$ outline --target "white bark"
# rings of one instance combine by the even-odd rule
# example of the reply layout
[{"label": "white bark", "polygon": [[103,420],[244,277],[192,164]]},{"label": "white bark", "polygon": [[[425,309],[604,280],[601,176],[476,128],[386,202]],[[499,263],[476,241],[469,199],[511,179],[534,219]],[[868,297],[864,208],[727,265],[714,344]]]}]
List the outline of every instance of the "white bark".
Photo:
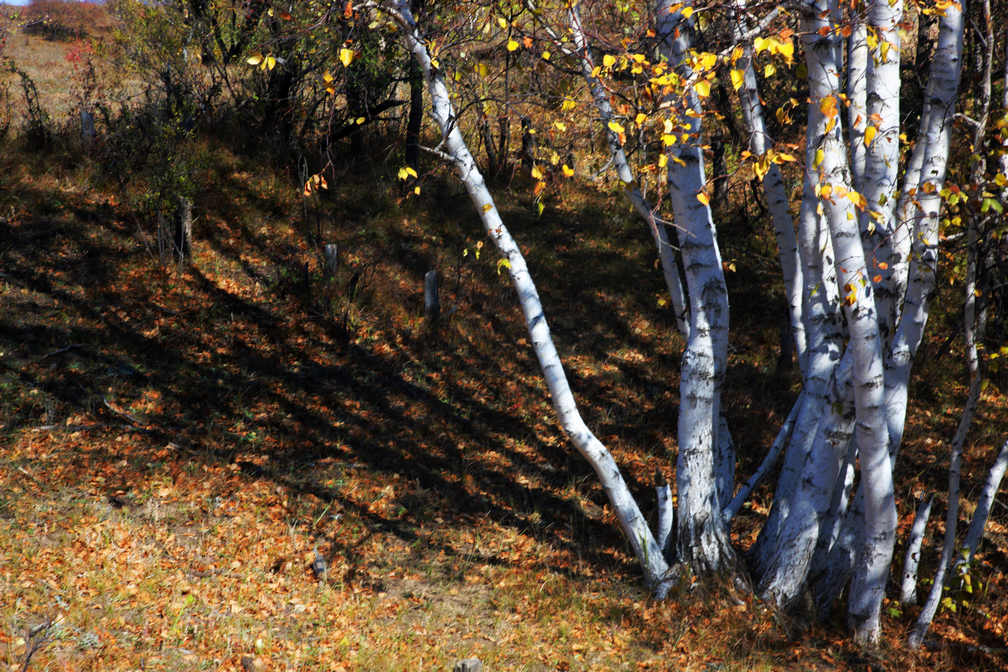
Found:
[{"label": "white bark", "polygon": [[[679,560],[687,563],[696,574],[722,571],[734,563],[734,556],[721,513],[722,505],[715,472],[715,459],[719,434],[720,396],[727,358],[728,306],[726,286],[710,208],[696,197],[703,191],[705,180],[703,156],[700,146],[700,101],[689,87],[680,99],[671,101],[670,118],[683,138],[670,148],[671,159],[668,165],[668,187],[686,273],[690,313],[690,336],[682,359],[678,432],[677,485],[678,498],[677,547]],[[668,12],[676,4],[668,0],[659,0],[656,9],[660,53],[685,81],[692,73],[685,59],[690,46],[691,26],[679,11]]]},{"label": "white bark", "polygon": [[916,602],[917,572],[920,559],[920,555],[933,502],[934,496],[932,495],[922,501],[916,512],[912,527],[908,537],[907,546],[904,560],[900,599],[901,604],[908,605]]},{"label": "white bark", "polygon": [[[829,392],[836,365],[840,358],[841,337],[835,299],[837,291],[833,272],[828,270],[833,264],[833,247],[815,191],[819,178],[816,162],[817,139],[825,134],[827,121],[817,103],[810,102],[808,109],[808,126],[806,132],[806,163],[803,184],[803,197],[799,212],[797,237],[802,267],[803,297],[803,313],[807,343],[807,359],[803,383],[803,402],[796,418],[791,440],[787,448],[769,516],[752,550],[754,572],[765,589],[784,582],[795,584],[804,580],[805,565],[796,562],[789,571],[790,557],[780,555],[779,547],[786,544],[796,551],[805,544],[782,539],[785,522],[792,513],[802,473],[809,467],[810,456],[816,448],[815,442],[825,410],[830,406]],[[803,528],[795,519],[791,530]],[[812,509],[802,507],[807,517]],[[772,572],[777,573],[776,577],[767,576]]]},{"label": "white bark", "polygon": [[876,0],[869,5],[868,28],[877,40],[875,49],[868,49],[866,99],[867,124],[862,139],[870,128],[878,131],[866,149],[862,192],[868,206],[859,213],[863,249],[869,274],[873,285],[879,327],[883,343],[888,342],[894,328],[896,295],[889,279],[888,264],[895,225],[892,205],[897,195],[897,178],[900,154],[899,132],[900,68],[901,43],[898,25],[902,18],[903,0]]},{"label": "white bark", "polygon": [[658,514],[656,526],[656,541],[668,560],[672,554],[671,542],[674,522],[674,507],[671,488],[663,474],[659,470],[656,480],[656,497],[658,509]]},{"label": "white bark", "polygon": [[989,471],[962,547],[962,559],[966,564],[970,562],[978,547],[988,519],[992,505],[1008,466],[1008,440],[1003,445],[994,463]]},{"label": "white bark", "polygon": [[[937,241],[940,198],[938,194],[944,183],[949,141],[947,125],[938,126],[938,121],[948,122],[953,114],[961,67],[964,7],[952,5],[946,10],[940,21],[939,39],[928,90],[934,108],[927,129],[928,149],[936,148],[927,154],[922,167],[920,205],[915,227],[922,244],[936,246]],[[966,300],[966,336],[971,379],[969,397],[952,443],[949,470],[949,487],[945,534],[942,553],[931,590],[908,641],[912,649],[920,646],[940,603],[945,577],[953,558],[958,517],[960,469],[962,446],[978,400],[981,386],[974,338],[975,282],[975,250],[971,249],[970,267],[967,278],[968,294]],[[933,257],[920,282],[922,298],[915,304],[908,302],[914,309],[905,311],[904,318],[911,317],[911,330],[927,320],[926,299],[934,284]],[[975,238],[976,232],[971,228],[971,238]],[[921,257],[931,250],[921,250]],[[912,278],[910,292],[915,288]],[[911,276],[916,258],[911,265]]]},{"label": "white bark", "polygon": [[852,180],[857,190],[863,191],[865,170],[866,150],[863,140],[868,116],[867,107],[868,50],[866,25],[859,16],[851,16],[851,34],[848,38],[848,59],[846,88],[849,103],[848,112],[848,132],[850,144]]},{"label": "white bark", "polygon": [[429,52],[413,20],[406,0],[385,7],[399,22],[402,42],[421,68],[431,99],[432,115],[443,135],[442,148],[453,164],[467,190],[487,233],[509,265],[509,274],[516,290],[533,346],[560,422],[576,448],[592,466],[599,478],[621,527],[642,567],[647,584],[658,593],[664,593],[669,572],[669,566],[610,453],[585,424],[579,413],[559,356],[553,343],[540,300],[523,255],[505,226],[456,122],[456,117],[443,76],[432,64]]},{"label": "white bark", "polygon": [[[845,312],[853,357],[853,379],[856,416],[855,439],[860,457],[862,481],[865,492],[865,540],[859,551],[849,598],[848,613],[858,641],[871,644],[878,640],[880,608],[892,555],[896,522],[895,502],[884,412],[884,377],[881,342],[871,283],[851,201],[841,196],[852,188],[838,114],[831,128],[816,142],[821,154],[819,185],[837,191],[837,197],[830,198],[832,191],[821,198],[820,203],[828,221],[835,254],[838,282],[845,294]],[[813,106],[833,95],[838,105],[840,63],[836,62],[834,41],[818,34],[824,26],[831,35],[831,27],[824,18],[832,13],[836,4],[825,0],[813,0],[802,5],[802,32],[809,74],[810,96]]]}]

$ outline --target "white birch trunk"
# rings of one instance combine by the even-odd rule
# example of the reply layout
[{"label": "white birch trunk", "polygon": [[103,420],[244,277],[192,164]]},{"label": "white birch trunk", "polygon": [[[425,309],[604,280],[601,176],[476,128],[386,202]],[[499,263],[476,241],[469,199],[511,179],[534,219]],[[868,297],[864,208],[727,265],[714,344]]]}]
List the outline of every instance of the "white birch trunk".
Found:
[{"label": "white birch trunk", "polygon": [[903,572],[900,595],[900,604],[909,605],[916,602],[917,572],[920,559],[920,555],[933,502],[935,496],[931,495],[921,503],[917,510],[908,539],[903,568]]},{"label": "white birch trunk", "polygon": [[962,547],[962,561],[969,564],[979,545],[989,516],[992,505],[1008,466],[1008,440],[1003,445],[994,463],[989,471]]},{"label": "white birch trunk", "polygon": [[[774,226],[789,312],[790,326],[799,368],[804,376],[807,372],[807,345],[802,310],[802,280],[798,250],[786,187],[780,169],[776,163],[771,163],[762,181],[766,201]],[[743,116],[749,136],[749,150],[754,156],[762,157],[774,143],[767,131],[755,73],[752,63],[752,46],[745,44],[743,57],[735,64],[743,73],[743,83],[738,92]],[[737,37],[741,36],[742,26],[736,29]]]},{"label": "white birch trunk", "polygon": [[848,131],[850,145],[852,181],[858,191],[864,191],[866,150],[863,140],[868,116],[867,109],[868,46],[866,25],[860,17],[855,15],[850,17],[852,32],[848,39],[848,58],[846,87],[849,104],[848,110]]},{"label": "white birch trunk", "polygon": [[[892,555],[896,523],[895,503],[884,411],[884,376],[881,341],[870,278],[856,224],[857,216],[849,199],[842,196],[852,188],[838,114],[831,128],[818,141],[817,146],[821,153],[819,186],[832,189],[819,200],[828,221],[836,259],[838,281],[845,295],[845,311],[853,356],[853,380],[856,415],[855,439],[860,457],[862,481],[865,492],[865,540],[859,552],[849,599],[848,612],[858,642],[873,643],[878,640],[880,608]],[[817,34],[823,26],[832,34],[831,27],[824,18],[833,14],[835,3],[824,0],[813,0],[802,5],[802,32],[809,75],[811,104],[818,106],[831,95],[839,105],[839,83],[837,75],[841,68],[833,41]],[[830,198],[835,189],[837,196]]]},{"label": "white birch trunk", "polygon": [[[677,557],[699,575],[733,568],[735,560],[721,513],[722,505],[715,472],[720,410],[720,396],[727,358],[728,304],[721,259],[710,209],[696,197],[703,191],[705,176],[700,134],[701,105],[694,92],[687,88],[681,100],[671,100],[670,118],[684,138],[670,148],[668,187],[686,273],[690,313],[690,336],[682,359],[678,432],[677,485],[678,498]],[[656,7],[660,53],[685,81],[692,74],[685,58],[690,45],[691,26],[679,11],[669,12],[675,4],[669,0],[659,0]]]},{"label": "white birch trunk", "polygon": [[617,134],[607,126],[613,119],[613,113],[607,92],[593,72],[594,65],[584,33],[578,6],[573,4],[569,10],[571,32],[582,75],[588,85],[606,137],[613,163],[618,176],[624,187],[623,192],[651,231],[657,247],[664,278],[671,300],[678,330],[685,339],[689,338],[688,309],[676,259],[675,249],[669,236],[666,222],[657,216],[657,210],[642,195]]},{"label": "white birch trunk", "polygon": [[903,0],[875,0],[870,6],[868,14],[868,29],[877,41],[874,48],[867,50],[866,126],[861,135],[862,141],[875,133],[866,149],[862,192],[868,206],[860,212],[860,224],[863,247],[870,279],[873,285],[879,327],[883,343],[888,343],[894,329],[896,296],[889,280],[890,272],[888,268],[895,225],[892,205],[897,197],[897,181],[900,153],[900,37],[898,25],[902,18]]},{"label": "white birch trunk", "polygon": [[784,447],[790,439],[792,431],[803,397],[799,396],[798,401],[793,405],[788,417],[780,429],[770,449],[757,469],[739,489],[731,501],[724,509],[722,514],[727,525],[739,511],[751,493],[762,481],[779,460]]},{"label": "white birch trunk", "polygon": [[674,522],[674,507],[671,488],[663,474],[659,470],[656,480],[656,497],[658,509],[658,516],[656,526],[656,542],[665,555],[666,559],[670,559],[674,550],[671,545]]},{"label": "white birch trunk", "polygon": [[919,180],[906,204],[907,215],[912,214],[911,251],[906,296],[886,364],[887,423],[889,428],[891,450],[894,454],[901,442],[907,407],[907,389],[912,358],[920,344],[928,315],[928,299],[934,288],[941,200],[939,193],[943,188],[948,156],[949,133],[958,89],[961,65],[963,22],[961,4],[948,6],[940,21],[939,38],[929,78],[926,96],[928,107],[925,111],[926,126],[924,126],[908,170],[908,175],[918,174]]},{"label": "white birch trunk", "polygon": [[808,119],[803,196],[799,212],[797,237],[802,267],[803,295],[803,312],[807,342],[807,361],[803,384],[804,399],[795,421],[795,426],[778,481],[770,513],[751,552],[754,570],[760,584],[767,586],[775,580],[766,576],[772,571],[786,571],[787,559],[779,554],[785,522],[790,515],[797,495],[798,483],[813,451],[824,411],[829,405],[828,393],[836,364],[840,357],[841,337],[835,302],[836,290],[833,274],[825,270],[833,264],[833,248],[814,190],[819,178],[815,165],[817,139],[825,133],[826,121],[817,104],[808,105]]},{"label": "white birch trunk", "polygon": [[664,594],[669,573],[669,566],[610,453],[585,424],[579,413],[559,356],[554,345],[538,294],[523,256],[504,224],[456,122],[456,117],[442,73],[432,65],[429,52],[413,20],[407,0],[385,7],[399,22],[402,41],[420,67],[431,98],[432,114],[443,135],[442,146],[466,188],[487,233],[509,265],[509,274],[516,290],[533,346],[560,422],[576,448],[592,466],[599,478],[621,527],[642,567],[647,584],[659,594]]}]

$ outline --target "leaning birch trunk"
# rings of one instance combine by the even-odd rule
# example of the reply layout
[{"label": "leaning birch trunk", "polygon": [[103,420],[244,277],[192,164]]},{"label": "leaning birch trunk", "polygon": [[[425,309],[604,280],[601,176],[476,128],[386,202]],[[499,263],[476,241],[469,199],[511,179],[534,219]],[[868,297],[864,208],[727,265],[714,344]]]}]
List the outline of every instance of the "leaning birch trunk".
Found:
[{"label": "leaning birch trunk", "polygon": [[[678,431],[677,486],[678,497],[677,554],[697,575],[734,569],[735,559],[721,512],[726,494],[723,486],[719,488],[717,475],[727,455],[718,451],[726,446],[719,439],[720,394],[727,360],[728,304],[721,259],[709,205],[700,200],[705,182],[703,156],[700,147],[700,125],[701,107],[696,93],[688,87],[680,100],[670,100],[670,120],[681,141],[669,148],[671,159],[668,164],[668,186],[686,272],[690,314],[690,336],[682,358]],[[692,72],[686,60],[692,26],[670,0],[659,0],[656,6],[659,51],[683,81],[689,81]]]},{"label": "leaning birch trunk", "polygon": [[509,274],[516,290],[533,346],[560,422],[576,448],[596,472],[613,508],[622,530],[642,567],[647,585],[661,596],[666,592],[669,575],[669,566],[610,453],[585,424],[579,413],[559,356],[555,348],[537,291],[524,258],[503,222],[483,179],[458,127],[457,120],[442,73],[432,65],[431,57],[414,21],[407,0],[384,7],[398,22],[403,43],[420,67],[431,98],[431,113],[442,132],[442,146],[467,190],[487,233],[509,265]]},{"label": "leaning birch trunk", "polygon": [[[789,311],[790,326],[799,368],[803,375],[807,374],[807,347],[802,308],[802,280],[797,243],[792,218],[788,208],[789,200],[782,175],[776,161],[770,161],[762,180],[764,195],[773,222]],[[763,158],[774,142],[767,131],[755,72],[752,63],[752,46],[747,43],[743,49],[743,55],[735,65],[742,71],[742,82],[738,92],[742,113],[750,139],[749,150],[755,156]],[[740,25],[736,27],[736,38],[741,40],[745,27]]]},{"label": "leaning birch trunk", "polygon": [[624,187],[623,192],[650,230],[657,246],[659,258],[675,315],[678,330],[685,340],[689,338],[688,308],[676,258],[675,249],[670,239],[666,222],[657,216],[657,209],[645,199],[635,181],[635,177],[627,161],[625,152],[617,135],[609,126],[614,117],[608,94],[597,77],[593,73],[594,67],[584,33],[579,8],[573,3],[569,10],[571,32],[582,75],[588,85],[606,137],[613,163],[618,176]]},{"label": "leaning birch trunk", "polygon": [[916,602],[917,571],[919,564],[921,551],[934,498],[933,493],[926,500],[922,501],[916,512],[908,539],[904,562],[900,596],[900,603],[905,606]]},{"label": "leaning birch trunk", "polygon": [[984,531],[996,493],[1008,467],[1008,440],[1003,445],[989,472],[963,544],[960,562],[969,565],[978,547]]}]

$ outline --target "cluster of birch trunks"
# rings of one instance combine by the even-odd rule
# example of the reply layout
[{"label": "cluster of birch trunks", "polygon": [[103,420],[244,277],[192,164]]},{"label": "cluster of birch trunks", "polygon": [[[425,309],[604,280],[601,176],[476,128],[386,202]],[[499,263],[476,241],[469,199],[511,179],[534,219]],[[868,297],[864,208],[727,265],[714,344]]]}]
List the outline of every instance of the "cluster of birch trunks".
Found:
[{"label": "cluster of birch trunks", "polygon": [[[574,446],[593,467],[652,591],[660,598],[687,573],[747,572],[760,596],[785,610],[811,605],[824,614],[845,594],[849,622],[858,642],[876,642],[896,543],[897,516],[894,475],[903,436],[911,365],[922,338],[935,282],[942,197],[963,52],[964,5],[956,1],[940,3],[939,30],[930,65],[918,135],[909,151],[901,151],[900,76],[902,0],[839,3],[835,0],[801,0],[785,7],[796,19],[809,87],[801,199],[793,216],[784,177],[772,161],[761,181],[776,235],[802,389],[760,468],[743,483],[736,484],[734,446],[721,406],[729,336],[729,306],[715,223],[706,198],[699,198],[707,179],[702,148],[703,98],[693,89],[695,20],[691,3],[657,0],[647,8],[656,51],[684,84],[669,91],[662,107],[680,140],[667,148],[667,201],[671,213],[664,216],[642,193],[612,122],[610,93],[595,64],[579,3],[563,2],[548,8],[525,2],[557,49],[581,72],[627,197],[653,236],[685,348],[681,366],[675,501],[669,484],[658,484],[658,524],[652,530],[609,452],[581,418],[526,262],[504,223],[459,126],[447,83],[405,1],[373,5],[396,19],[402,41],[424,75],[432,115],[443,136],[435,151],[454,165],[491,240],[505,259],[557,416]],[[966,569],[976,550],[1008,460],[1007,441],[987,479],[960,554],[955,555],[960,453],[972,411],[968,408],[952,448],[945,538],[938,573],[909,643],[919,646],[940,600],[947,572]],[[744,50],[731,65],[745,75],[737,91],[753,157],[762,157],[775,146],[766,126],[753,59],[753,40],[781,14],[780,7],[760,17],[741,0],[716,11],[729,12],[735,32],[732,50]],[[772,507],[744,564],[729,540],[729,526],[752,489],[780,463]],[[921,504],[907,547],[900,598],[914,601],[917,563],[932,498]],[[970,353],[972,408],[979,394],[975,305],[966,302],[967,348]],[[971,257],[966,297],[972,296],[976,260]]]}]

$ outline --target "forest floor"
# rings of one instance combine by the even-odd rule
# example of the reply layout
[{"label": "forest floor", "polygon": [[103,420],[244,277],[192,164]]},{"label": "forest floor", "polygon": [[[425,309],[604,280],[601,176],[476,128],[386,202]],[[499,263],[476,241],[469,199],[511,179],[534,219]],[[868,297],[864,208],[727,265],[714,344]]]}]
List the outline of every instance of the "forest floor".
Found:
[{"label": "forest floor", "polygon": [[[951,591],[924,650],[909,654],[902,645],[917,611],[886,603],[882,649],[868,654],[851,645],[841,616],[797,636],[753,597],[697,586],[658,604],[649,598],[596,480],[557,428],[511,289],[481,235],[469,202],[447,176],[426,181],[420,197],[403,198],[389,165],[346,162],[323,194],[304,199],[289,170],[206,139],[195,200],[194,257],[184,268],[159,262],[152,222],[139,194],[118,187],[86,153],[73,148],[72,139],[41,152],[9,138],[0,153],[0,664],[6,670],[445,670],[469,655],[495,670],[1008,670],[1008,512],[999,499],[969,587]],[[646,503],[656,467],[669,472],[674,457],[680,340],[664,295],[648,232],[602,188],[559,187],[540,217],[518,181],[497,190],[505,219],[526,252],[583,413]],[[777,331],[765,315],[785,313],[774,283],[773,240],[743,193],[721,212],[734,330],[725,409],[739,442],[739,477],[751,474],[786,415],[797,390],[797,375],[777,367]],[[957,309],[939,309],[918,367],[899,472],[901,543],[913,514],[914,496],[943,490],[947,450],[965,395],[966,372],[954,333]],[[966,448],[963,476],[970,501],[1008,430],[1005,380],[991,381]],[[764,487],[741,514],[732,533],[740,550],[750,544],[770,498]],[[444,316],[435,326],[423,318],[422,275],[433,268],[441,273]],[[340,267],[328,273],[320,250],[323,243],[337,243]],[[925,549],[924,572],[933,571],[938,526]],[[317,552],[329,566],[322,577],[310,569]],[[953,307],[956,287],[942,292]]]}]

